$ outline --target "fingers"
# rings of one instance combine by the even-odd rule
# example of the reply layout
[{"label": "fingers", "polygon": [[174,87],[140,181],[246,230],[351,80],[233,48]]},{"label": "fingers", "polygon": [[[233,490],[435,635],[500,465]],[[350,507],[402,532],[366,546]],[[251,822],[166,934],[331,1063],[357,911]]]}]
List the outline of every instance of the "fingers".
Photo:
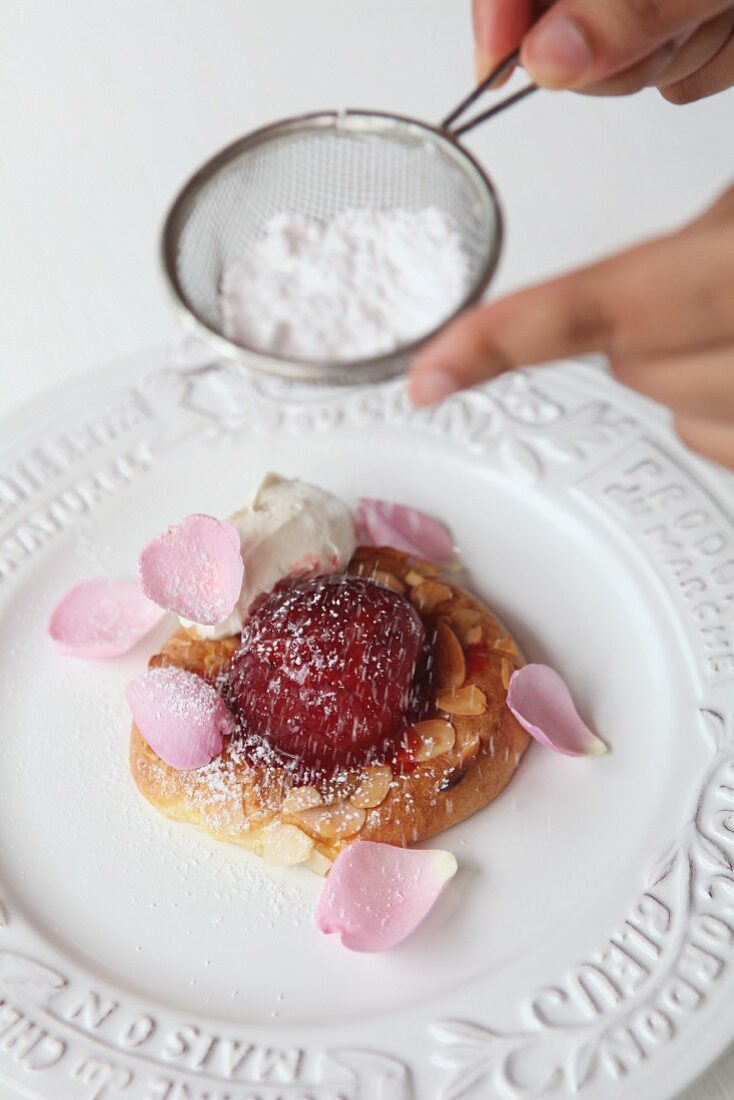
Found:
[{"label": "fingers", "polygon": [[723,466],[734,469],[734,424],[720,421],[713,421],[688,415],[677,415],[674,421],[677,432],[683,442],[694,451]]},{"label": "fingers", "polygon": [[532,0],[473,0],[473,19],[476,48],[475,61],[476,78],[478,83],[485,79],[501,60],[517,48],[531,23],[533,15]]},{"label": "fingers", "polygon": [[584,95],[614,96],[631,94],[655,84],[660,74],[668,68],[675,55],[675,47],[673,43],[667,43],[640,62],[602,81],[583,87]]},{"label": "fingers", "polygon": [[[731,200],[728,194],[699,222],[684,231],[653,241],[590,267],[512,295],[492,305],[475,307],[453,322],[420,353],[414,365],[409,385],[411,397],[417,404],[431,404],[464,387],[471,386],[517,366],[527,366],[593,351],[607,353],[616,364],[652,361],[668,361],[712,351],[734,341],[734,250],[730,228],[716,223],[717,212]],[[650,365],[650,389],[657,385]]]},{"label": "fingers", "polygon": [[602,81],[631,67],[666,43],[682,36],[684,41],[699,24],[717,16],[729,6],[729,0],[697,0],[695,5],[688,0],[559,0],[525,36],[522,52],[522,62],[537,83],[550,87],[579,89]]},{"label": "fingers", "polygon": [[663,96],[671,102],[679,105],[693,102],[734,86],[734,34],[730,28],[729,37],[711,60],[697,71],[685,78],[672,83],[666,83],[661,89]]},{"label": "fingers", "polygon": [[658,360],[613,362],[612,368],[618,381],[673,409],[675,426],[682,441],[693,450],[720,464],[734,469],[734,323],[732,337],[728,344],[712,350]]},{"label": "fingers", "polygon": [[[472,0],[476,45],[476,77],[479,82],[509,53],[522,43],[522,62],[536,82],[547,86],[572,88],[596,95],[624,95],[654,84],[671,103],[689,103],[734,85],[734,14],[729,0],[632,0],[559,0],[554,4],[529,0]],[[548,9],[535,26],[531,26],[535,9]]]},{"label": "fingers", "polygon": [[574,292],[578,277],[567,277],[511,296],[493,305],[474,307],[437,336],[418,357],[409,380],[410,397],[417,405],[428,405],[441,400],[457,390],[471,386],[518,366],[538,363],[578,353],[592,346],[602,347],[609,340],[611,323],[596,294],[587,286],[580,298]]},{"label": "fingers", "polygon": [[691,225],[690,230],[694,232],[699,228],[707,229],[721,227],[730,222],[734,222],[734,186],[731,186],[715,199]]},{"label": "fingers", "polygon": [[656,401],[666,405],[682,415],[714,421],[728,421],[734,423],[734,330],[731,342],[714,350],[701,350],[683,355],[645,360],[631,359],[611,362],[611,366],[617,380]]},{"label": "fingers", "polygon": [[465,313],[435,338],[417,357],[409,382],[411,399],[419,405],[433,404],[459,389],[468,387],[516,367],[541,363],[591,350],[609,350],[614,345],[620,312],[610,288],[615,261],[610,261],[514,294],[490,306],[479,306]]},{"label": "fingers", "polygon": [[734,12],[729,10],[703,24],[692,35],[675,53],[669,64],[660,71],[655,80],[655,84],[660,88],[677,83],[687,78],[707,64],[719,51],[729,37],[734,23]]}]

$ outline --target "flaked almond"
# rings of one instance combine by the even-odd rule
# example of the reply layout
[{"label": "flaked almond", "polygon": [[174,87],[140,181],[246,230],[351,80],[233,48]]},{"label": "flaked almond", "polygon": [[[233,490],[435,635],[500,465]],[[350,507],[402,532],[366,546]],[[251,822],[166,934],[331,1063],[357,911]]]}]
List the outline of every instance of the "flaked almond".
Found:
[{"label": "flaked almond", "polygon": [[465,731],[458,737],[454,748],[454,754],[464,766],[470,763],[476,758],[480,750],[481,744],[479,733],[475,731]]},{"label": "flaked almond", "polygon": [[389,559],[392,561],[402,561],[405,555],[400,551],[392,547],[383,546],[379,547],[362,545],[357,547],[353,555],[353,562],[362,561],[374,562],[377,557]]},{"label": "flaked almond", "polygon": [[314,847],[314,841],[302,830],[295,825],[279,823],[275,823],[267,828],[263,834],[263,857],[268,864],[285,867],[302,863],[308,859]]},{"label": "flaked almond", "polygon": [[466,678],[466,665],[463,651],[458,638],[450,626],[445,621],[439,621],[436,626],[435,673],[436,678],[435,682],[438,689],[452,689],[460,687]]},{"label": "flaked almond", "polygon": [[238,647],[239,642],[238,637],[233,636],[220,639],[202,639],[191,630],[179,630],[165,644],[161,653],[154,656],[149,663],[149,667],[164,667],[173,665],[214,679],[228,668],[232,658]]},{"label": "flaked almond", "polygon": [[509,688],[510,680],[514,671],[514,667],[510,661],[505,658],[502,658],[500,667],[502,684],[506,692]]},{"label": "flaked almond", "polygon": [[392,573],[384,570],[377,570],[370,575],[375,582],[391,589],[399,594],[404,595],[406,590],[405,586],[399,578]]},{"label": "flaked almond", "polygon": [[454,609],[450,612],[450,617],[452,622],[458,630],[465,629],[474,625],[481,624],[483,616],[477,609],[463,607]]},{"label": "flaked almond", "polygon": [[369,809],[380,805],[386,797],[389,791],[393,776],[389,765],[378,765],[369,768],[357,788],[349,799],[351,805],[360,809]]},{"label": "flaked almond", "polygon": [[303,811],[298,815],[299,821],[303,828],[323,839],[334,839],[351,836],[358,832],[362,827],[366,819],[366,815],[363,809],[353,806],[348,801],[340,801],[328,806],[311,808]]},{"label": "flaked almond", "polygon": [[404,560],[405,556],[404,552],[394,547],[390,546],[384,545],[372,549],[372,553],[376,553],[381,556],[401,563]]},{"label": "flaked almond", "polygon": [[415,587],[421,584],[426,580],[426,576],[412,569],[405,574],[405,582],[411,587]]},{"label": "flaked almond", "polygon": [[468,733],[461,736],[457,735],[457,740],[452,756],[455,762],[453,767],[442,776],[438,785],[439,792],[446,792],[457,786],[469,773],[480,751],[481,745],[480,736],[476,733]]},{"label": "flaked almond", "polygon": [[376,572],[385,572],[397,577],[403,571],[405,555],[391,548],[378,548],[370,547],[357,549],[348,567],[348,572],[355,575],[369,577],[374,577]]},{"label": "flaked almond", "polygon": [[411,590],[411,600],[420,611],[430,614],[441,604],[452,598],[452,592],[449,587],[435,580],[426,580]]},{"label": "flaked almond", "polygon": [[308,857],[303,863],[304,867],[323,877],[329,872],[333,861],[326,855],[315,847],[314,847]]},{"label": "flaked almond", "polygon": [[369,561],[356,561],[351,563],[348,570],[351,574],[369,579],[392,589],[400,594],[404,594],[405,586],[398,576],[388,567],[390,563],[378,560]]},{"label": "flaked almond", "polygon": [[428,577],[436,577],[440,572],[440,566],[434,562],[420,558],[411,559],[414,570]]},{"label": "flaked almond", "polygon": [[482,690],[475,685],[471,684],[452,691],[442,692],[437,695],[436,702],[438,708],[448,714],[462,717],[479,716],[485,713],[487,708],[486,696]]},{"label": "flaked almond", "polygon": [[475,644],[481,640],[482,630],[482,615],[474,609],[464,608],[449,612],[451,625],[463,646]]},{"label": "flaked almond", "polygon": [[506,652],[512,659],[519,659],[521,656],[513,639],[508,633],[496,639],[492,648]]},{"label": "flaked almond", "polygon": [[316,787],[310,786],[292,788],[285,797],[281,808],[283,813],[289,814],[298,812],[321,805],[323,801],[321,794]]},{"label": "flaked almond", "polygon": [[448,752],[453,748],[455,741],[455,731],[453,726],[447,721],[443,719],[429,719],[415,724],[413,729],[419,740],[417,747],[412,752],[413,759],[420,761],[426,761],[440,756]]},{"label": "flaked almond", "polygon": [[360,554],[359,550],[354,554],[353,563],[359,563],[363,569],[382,569],[389,572],[393,572],[404,567],[405,555],[401,552],[390,547],[372,547],[366,549],[364,554]]}]

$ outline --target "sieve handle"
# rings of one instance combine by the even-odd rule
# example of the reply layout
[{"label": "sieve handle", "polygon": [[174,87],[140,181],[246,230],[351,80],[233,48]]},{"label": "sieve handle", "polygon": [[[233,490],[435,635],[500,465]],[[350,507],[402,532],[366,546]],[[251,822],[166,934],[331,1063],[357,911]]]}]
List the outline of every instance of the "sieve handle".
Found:
[{"label": "sieve handle", "polygon": [[458,125],[454,125],[473,103],[483,95],[485,91],[492,89],[502,78],[510,73],[518,63],[520,51],[518,48],[510,54],[466,97],[458,105],[440,124],[439,128],[455,138],[460,136],[538,90],[537,84],[532,83],[493,106]]}]

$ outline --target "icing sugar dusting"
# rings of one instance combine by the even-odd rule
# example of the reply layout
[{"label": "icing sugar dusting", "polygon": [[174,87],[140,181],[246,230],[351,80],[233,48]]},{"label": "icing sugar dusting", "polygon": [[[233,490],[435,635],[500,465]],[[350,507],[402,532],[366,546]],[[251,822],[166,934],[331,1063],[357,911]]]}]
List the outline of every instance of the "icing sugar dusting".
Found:
[{"label": "icing sugar dusting", "polygon": [[234,661],[230,683],[232,705],[245,732],[258,734],[285,754],[314,765],[365,762],[394,752],[396,740],[421,708],[423,677],[415,672],[423,666],[425,633],[423,625],[412,604],[393,591],[366,578],[339,575],[307,579],[275,591],[252,616],[243,631],[241,648]]},{"label": "icing sugar dusting", "polygon": [[213,687],[202,678],[185,670],[172,666],[152,669],[131,682],[127,689],[127,698],[135,721],[147,742],[162,759],[175,768],[185,769],[198,768],[207,764],[222,750],[222,736],[232,731],[234,721],[225,704]]},{"label": "icing sugar dusting", "polygon": [[303,359],[353,360],[385,354],[430,332],[459,306],[469,283],[469,264],[458,231],[448,216],[435,206],[418,210],[396,209],[347,209],[324,221],[289,212],[278,213],[266,223],[262,235],[247,254],[231,263],[224,272],[222,299],[224,329],[229,337],[262,350]]},{"label": "icing sugar dusting", "polygon": [[194,621],[205,623],[219,623],[228,616],[238,600],[244,573],[238,532],[229,522],[222,523],[210,516],[196,514],[186,517],[181,524],[170,527],[147,544],[139,555],[138,578],[142,591],[156,604]]},{"label": "icing sugar dusting", "polygon": [[[211,994],[226,1015],[225,998],[236,1007],[238,989],[243,1011],[264,1014],[276,991],[291,988],[281,966],[270,990],[252,991],[246,960],[260,952],[274,951],[276,943],[292,945],[294,932],[308,932],[319,882],[306,871],[282,873],[235,845],[225,846],[192,827],[168,821],[144,801],[131,781],[127,759],[129,718],[124,700],[124,672],[107,666],[90,670],[57,662],[48,692],[28,692],[28,679],[4,680],[5,703],[28,715],[11,739],[4,738],[3,767],[15,777],[5,802],[4,821],[11,815],[33,839],[33,875],[49,881],[44,919],[63,942],[99,958],[103,946],[112,968],[143,989],[157,990],[165,973],[170,995],[189,1003],[185,991],[194,980],[201,992],[191,1004],[200,1004]],[[24,662],[35,652],[36,634],[21,639],[15,643]],[[114,927],[97,927],[104,905],[97,899],[106,898],[115,913]],[[179,962],[173,971],[160,951],[161,928]],[[18,840],[6,828],[0,846],[4,861]],[[212,808],[222,782],[214,768],[208,780]],[[24,891],[26,851],[17,865],[18,888]],[[76,705],[59,714],[59,696],[75,699]],[[52,836],[60,836],[71,857],[62,859]],[[44,820],[53,801],[53,820],[47,829],[40,826]],[[235,958],[230,944],[238,944]]]}]

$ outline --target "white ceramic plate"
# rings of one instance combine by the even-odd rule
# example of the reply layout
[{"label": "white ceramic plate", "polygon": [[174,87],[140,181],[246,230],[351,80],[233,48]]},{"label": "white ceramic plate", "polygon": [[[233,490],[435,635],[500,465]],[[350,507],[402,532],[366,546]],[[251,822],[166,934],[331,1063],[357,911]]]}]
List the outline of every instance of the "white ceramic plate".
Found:
[{"label": "white ceramic plate", "polygon": [[[734,528],[722,503],[732,483],[682,452],[657,411],[616,387],[598,370],[577,364],[508,378],[426,415],[410,411],[400,385],[357,391],[302,390],[287,403],[288,387],[154,354],[61,390],[3,425],[0,488],[0,891],[5,926],[0,932],[0,1079],[23,1095],[54,1100],[456,1100],[460,1097],[670,1098],[733,1038],[734,944]],[[44,636],[46,613],[68,584],[93,574],[132,578],[137,551],[159,529],[193,510],[227,515],[268,467],[312,480],[352,499],[361,494],[403,500],[438,514],[452,526],[479,591],[505,617],[529,655],[564,672],[582,712],[613,749],[603,759],[571,760],[533,746],[507,792],[495,804],[440,838],[459,857],[460,871],[423,927],[403,947],[382,956],[355,956],[315,930],[310,915],[322,882],[304,870],[279,871],[157,816],[138,796],[127,774],[128,716],[122,690],[160,639],[117,661],[93,665],[57,657]]]}]

